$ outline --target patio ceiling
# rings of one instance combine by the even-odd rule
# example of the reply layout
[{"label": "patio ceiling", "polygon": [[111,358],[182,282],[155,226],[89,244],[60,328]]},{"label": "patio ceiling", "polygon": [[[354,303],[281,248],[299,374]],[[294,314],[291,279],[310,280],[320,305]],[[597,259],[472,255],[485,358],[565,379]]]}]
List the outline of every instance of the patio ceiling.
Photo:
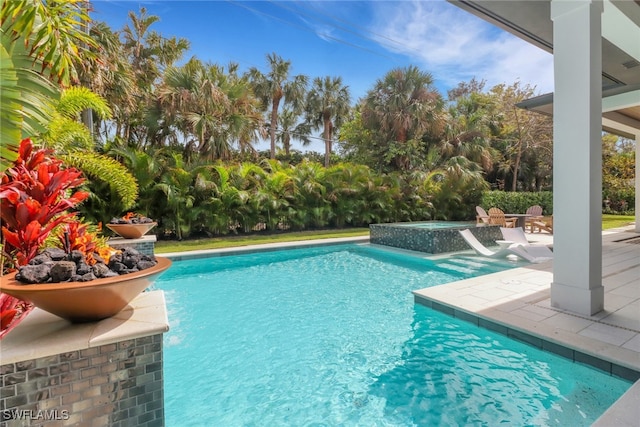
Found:
[{"label": "patio ceiling", "polygon": [[[604,0],[602,51],[603,128],[608,131],[632,139],[640,132],[640,0]],[[453,4],[551,53],[553,52],[553,23],[551,19],[551,0],[515,1],[493,0],[448,0]],[[523,102],[518,106],[547,114],[553,114],[553,94],[547,94]]]}]

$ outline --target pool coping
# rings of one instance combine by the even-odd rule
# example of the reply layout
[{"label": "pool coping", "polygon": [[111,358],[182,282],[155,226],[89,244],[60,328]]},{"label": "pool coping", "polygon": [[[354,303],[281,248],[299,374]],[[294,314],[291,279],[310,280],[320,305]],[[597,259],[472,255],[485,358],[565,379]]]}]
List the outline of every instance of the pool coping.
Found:
[{"label": "pool coping", "polygon": [[274,251],[284,249],[294,249],[343,244],[369,243],[369,236],[357,236],[355,237],[331,238],[312,240],[305,240],[289,242],[272,243],[226,248],[201,250],[182,252],[158,253],[157,255],[171,259],[173,261],[178,261],[198,259],[210,257],[227,256],[258,253]]},{"label": "pool coping", "polygon": [[73,323],[35,307],[32,312],[0,341],[1,365],[51,356],[57,354],[97,347],[146,336],[166,333],[169,329],[169,323],[164,292],[159,290],[143,292],[130,302],[122,311],[111,317],[97,322]]},{"label": "pool coping", "polygon": [[422,295],[418,291],[414,291],[414,302],[461,320],[471,323],[479,327],[498,333],[507,337],[530,345],[543,351],[555,354],[576,363],[584,364],[614,376],[633,382],[640,380],[640,370],[632,368],[619,363],[596,356],[587,351],[569,347],[560,341],[547,338],[542,334],[535,334],[520,328],[476,314]]}]

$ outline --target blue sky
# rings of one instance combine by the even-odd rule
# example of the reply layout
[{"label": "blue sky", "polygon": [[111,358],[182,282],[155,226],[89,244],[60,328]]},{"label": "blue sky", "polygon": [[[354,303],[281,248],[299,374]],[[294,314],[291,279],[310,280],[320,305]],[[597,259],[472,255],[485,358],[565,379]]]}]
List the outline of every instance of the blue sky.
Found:
[{"label": "blue sky", "polygon": [[487,88],[500,83],[511,84],[516,81],[536,87],[538,94],[553,91],[553,63],[551,55],[465,12],[444,0],[356,1],[164,1],[93,0],[93,19],[106,22],[116,31],[129,22],[128,11],[139,12],[139,7],[146,7],[148,14],[158,15],[161,20],[151,27],[166,37],[174,36],[186,38],[192,43],[185,60],[194,55],[202,60],[223,65],[233,62],[239,63],[241,73],[252,66],[267,71],[266,54],[274,52],[292,63],[292,74],[304,74],[310,77],[341,76],[345,85],[349,86],[353,102],[362,97],[391,69],[413,65],[432,75],[436,86],[445,97],[447,90],[473,78],[487,80]]}]

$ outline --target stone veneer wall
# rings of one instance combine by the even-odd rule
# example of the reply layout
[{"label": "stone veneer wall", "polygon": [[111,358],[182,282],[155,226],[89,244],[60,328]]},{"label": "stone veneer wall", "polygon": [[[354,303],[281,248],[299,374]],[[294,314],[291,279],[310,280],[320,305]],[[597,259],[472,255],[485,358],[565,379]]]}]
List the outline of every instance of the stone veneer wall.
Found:
[{"label": "stone veneer wall", "polygon": [[116,249],[122,249],[128,247],[135,249],[139,252],[150,256],[154,256],[154,249],[156,240],[157,240],[155,235],[145,235],[140,238],[136,239],[126,239],[118,237],[109,239],[108,244],[112,247]]},{"label": "stone veneer wall", "polygon": [[6,364],[0,366],[1,382],[0,408],[2,417],[0,423],[4,426],[112,426],[116,427],[133,426],[164,426],[162,333],[90,348],[29,360]]},{"label": "stone veneer wall", "polygon": [[458,232],[463,229],[469,229],[478,240],[485,245],[490,246],[495,245],[495,241],[503,238],[498,225],[477,226],[473,223],[463,223],[459,226],[455,226],[444,228],[427,228],[413,227],[408,223],[393,223],[389,224],[370,224],[370,243],[435,254],[472,249]]}]

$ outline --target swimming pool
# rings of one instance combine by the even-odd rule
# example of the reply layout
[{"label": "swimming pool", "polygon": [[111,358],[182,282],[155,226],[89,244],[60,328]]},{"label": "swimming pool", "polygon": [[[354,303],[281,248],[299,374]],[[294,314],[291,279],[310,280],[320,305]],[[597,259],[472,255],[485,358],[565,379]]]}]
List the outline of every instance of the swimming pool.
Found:
[{"label": "swimming pool", "polygon": [[165,290],[171,329],[165,336],[164,361],[166,426],[208,425],[242,426],[360,425],[379,426],[494,424],[507,421],[512,425],[589,425],[632,384],[507,338],[414,303],[412,290],[508,268],[512,263],[471,257],[449,257],[439,263],[365,245],[340,245],[176,262],[153,286]]}]

